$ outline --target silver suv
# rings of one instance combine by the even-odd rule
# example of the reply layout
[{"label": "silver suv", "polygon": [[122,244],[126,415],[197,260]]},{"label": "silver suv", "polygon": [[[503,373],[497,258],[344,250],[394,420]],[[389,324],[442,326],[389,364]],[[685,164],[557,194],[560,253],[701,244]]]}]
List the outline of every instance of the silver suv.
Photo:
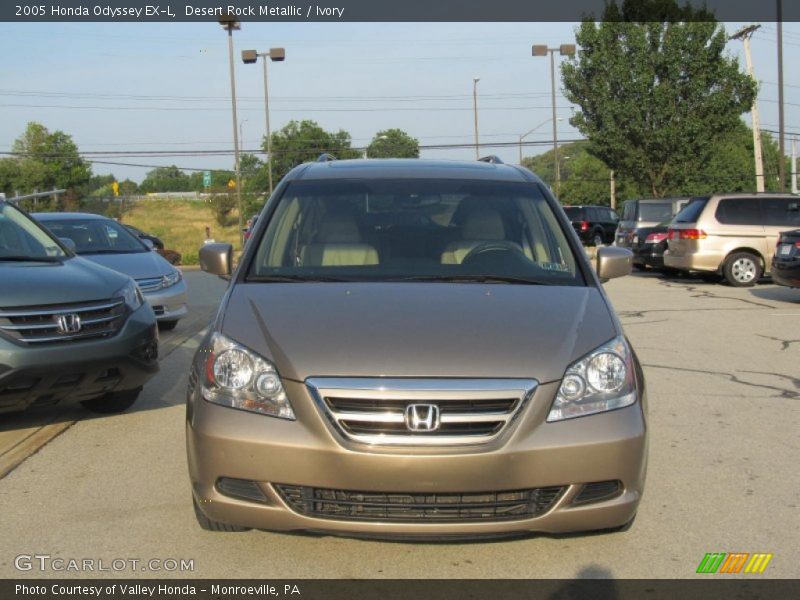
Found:
[{"label": "silver suv", "polygon": [[155,316],[131,278],[76,256],[60,241],[12,204],[0,200],[0,413],[23,410],[29,407],[79,402],[91,410],[104,413],[126,410],[134,403],[145,382],[157,372],[158,341]]},{"label": "silver suv", "polygon": [[626,527],[634,518],[644,487],[647,441],[644,377],[600,282],[631,272],[631,252],[623,248],[599,248],[594,272],[564,212],[542,182],[527,170],[497,163],[408,160],[325,161],[298,166],[287,175],[265,207],[235,272],[231,275],[231,246],[209,243],[199,252],[203,269],[232,279],[218,314],[193,361],[188,392],[186,429],[189,469],[197,519],[203,528],[225,532],[244,529],[311,530],[365,535],[472,536],[533,531],[558,532]]}]

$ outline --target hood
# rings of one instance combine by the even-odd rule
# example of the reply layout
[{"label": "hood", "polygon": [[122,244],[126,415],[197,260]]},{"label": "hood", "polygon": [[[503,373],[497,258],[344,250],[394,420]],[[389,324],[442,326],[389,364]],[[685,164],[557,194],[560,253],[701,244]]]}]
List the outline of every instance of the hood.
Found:
[{"label": "hood", "polygon": [[59,262],[50,263],[34,262],[0,262],[0,307],[16,307],[86,302],[108,299],[129,281],[128,277],[94,264],[79,257],[75,257]]},{"label": "hood", "polygon": [[568,364],[617,335],[616,325],[599,289],[584,287],[426,283],[244,283],[233,287],[221,327],[222,333],[274,362],[283,377],[300,381],[312,376],[534,378],[542,383],[561,379]]},{"label": "hood", "polygon": [[82,257],[95,263],[125,274],[135,279],[158,277],[171,273],[174,269],[157,252],[141,252],[139,253],[101,254],[87,254]]}]

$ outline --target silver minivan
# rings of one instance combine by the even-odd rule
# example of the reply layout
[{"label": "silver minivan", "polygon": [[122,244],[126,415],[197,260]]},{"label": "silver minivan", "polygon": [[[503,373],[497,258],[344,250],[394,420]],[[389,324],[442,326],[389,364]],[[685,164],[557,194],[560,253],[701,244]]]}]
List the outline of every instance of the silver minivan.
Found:
[{"label": "silver minivan", "polygon": [[644,490],[647,444],[645,385],[642,370],[602,287],[603,280],[630,273],[632,254],[628,249],[599,247],[593,268],[564,212],[542,181],[524,168],[492,162],[405,160],[327,160],[298,166],[285,177],[264,209],[234,273],[231,245],[207,244],[199,253],[204,270],[231,278],[219,312],[192,361],[187,398],[186,438],[195,514],[201,527],[210,530],[308,530],[360,535],[434,537],[498,535],[525,532],[560,532],[625,528],[632,522]]},{"label": "silver minivan", "polygon": [[687,197],[679,198],[639,199],[628,200],[623,203],[622,214],[616,229],[615,242],[617,246],[630,248],[637,243],[636,237],[641,235],[640,230],[654,227],[663,222],[671,220],[691,199]]}]

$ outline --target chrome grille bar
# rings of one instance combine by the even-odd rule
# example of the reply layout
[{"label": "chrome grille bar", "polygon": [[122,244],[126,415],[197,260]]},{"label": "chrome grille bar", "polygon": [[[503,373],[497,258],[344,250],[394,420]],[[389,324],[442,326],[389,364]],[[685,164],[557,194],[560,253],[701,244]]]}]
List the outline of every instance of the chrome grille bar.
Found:
[{"label": "chrome grille bar", "polygon": [[[94,302],[33,307],[0,308],[0,332],[17,341],[30,344],[52,343],[113,336],[122,324],[126,314],[124,299],[113,299]],[[60,331],[58,320],[61,315],[74,315],[80,318],[80,325],[76,331]]]},{"label": "chrome grille bar", "polygon": [[[320,409],[340,436],[346,440],[373,445],[438,446],[480,444],[487,443],[500,435],[517,415],[536,389],[538,382],[531,379],[406,379],[374,378],[310,378],[305,381]],[[411,405],[433,405],[438,415],[435,430],[415,431],[408,421],[407,408]]]}]

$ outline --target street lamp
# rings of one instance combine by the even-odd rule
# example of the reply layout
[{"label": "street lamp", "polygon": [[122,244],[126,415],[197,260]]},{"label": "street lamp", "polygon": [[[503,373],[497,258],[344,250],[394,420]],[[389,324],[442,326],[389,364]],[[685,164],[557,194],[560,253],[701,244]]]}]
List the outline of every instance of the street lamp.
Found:
[{"label": "street lamp", "polygon": [[266,132],[267,144],[267,157],[269,189],[270,196],[272,194],[273,188],[272,165],[272,151],[269,110],[267,58],[274,62],[281,62],[285,60],[285,48],[272,48],[267,52],[260,53],[255,50],[248,50],[242,51],[242,59],[245,64],[252,64],[256,63],[258,58],[262,57],[263,68],[265,111]]},{"label": "street lamp", "polygon": [[477,107],[477,84],[481,79],[478,77],[473,77],[473,101],[474,123],[475,151],[476,155],[476,159],[480,159],[479,150],[478,118]]},{"label": "street lamp", "polygon": [[[532,129],[525,133],[519,136],[519,163],[521,166],[523,157],[522,154],[522,143],[524,138],[538,130],[538,129],[551,121],[549,117],[548,119],[544,121]],[[559,122],[563,121],[563,118],[556,118]]]},{"label": "street lamp", "polygon": [[546,45],[532,45],[532,56],[536,57],[550,55],[551,63],[551,87],[552,109],[553,135],[553,144],[555,168],[555,193],[557,197],[560,190],[560,170],[558,158],[558,153],[556,107],[555,84],[555,63],[554,56],[555,52],[559,52],[561,56],[574,56],[576,52],[576,46],[573,44],[563,44],[556,48],[550,48]]},{"label": "street lamp", "polygon": [[[363,157],[364,159],[368,159],[368,151],[369,145],[364,148]],[[381,136],[376,137],[374,141],[380,140],[384,140],[389,139],[388,136],[384,135],[379,135]]]},{"label": "street lamp", "polygon": [[234,70],[233,46],[232,35],[233,31],[241,28],[240,24],[236,19],[234,13],[230,12],[219,16],[218,22],[228,33],[229,62],[231,91],[233,132],[235,159],[235,173],[236,191],[239,225],[239,232],[243,229],[241,186],[240,159],[238,134],[237,127],[238,123],[236,105],[235,79]]}]

